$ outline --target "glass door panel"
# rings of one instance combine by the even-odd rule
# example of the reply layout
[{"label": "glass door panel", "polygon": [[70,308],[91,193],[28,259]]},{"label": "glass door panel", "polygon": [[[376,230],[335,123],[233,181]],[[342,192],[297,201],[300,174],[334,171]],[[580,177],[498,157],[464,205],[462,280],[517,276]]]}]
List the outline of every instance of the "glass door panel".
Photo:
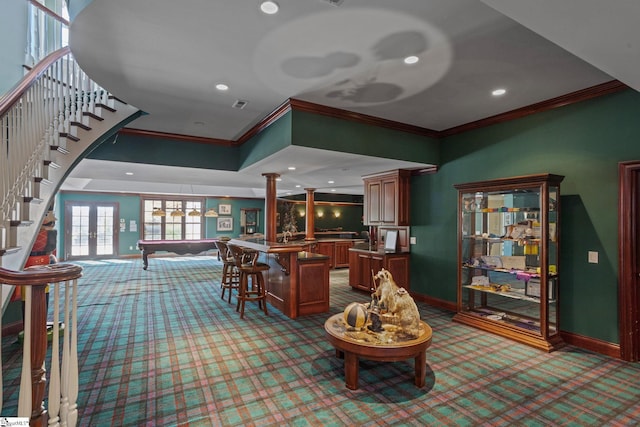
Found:
[{"label": "glass door panel", "polygon": [[117,256],[117,230],[115,226],[118,213],[117,204],[105,202],[65,202],[65,259],[74,259],[104,257]]}]

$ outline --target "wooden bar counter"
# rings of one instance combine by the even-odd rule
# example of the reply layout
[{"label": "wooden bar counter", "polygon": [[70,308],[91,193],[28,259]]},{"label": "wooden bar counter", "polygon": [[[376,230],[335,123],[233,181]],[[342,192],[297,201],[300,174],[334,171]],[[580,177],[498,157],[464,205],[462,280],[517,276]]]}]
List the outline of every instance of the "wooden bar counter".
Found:
[{"label": "wooden bar counter", "polygon": [[232,239],[228,243],[254,250],[261,252],[260,260],[268,264],[271,268],[263,274],[266,282],[268,303],[279,310],[287,316],[294,319],[300,316],[329,312],[329,256],[308,252],[308,243],[304,241],[295,241],[286,243],[270,242],[260,239],[252,239],[246,240]]}]

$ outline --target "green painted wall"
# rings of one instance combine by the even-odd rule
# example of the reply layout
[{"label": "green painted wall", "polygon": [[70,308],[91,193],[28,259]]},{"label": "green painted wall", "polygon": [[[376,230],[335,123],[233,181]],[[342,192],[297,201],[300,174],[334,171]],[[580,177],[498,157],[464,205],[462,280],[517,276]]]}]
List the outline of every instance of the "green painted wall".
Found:
[{"label": "green painted wall", "polygon": [[[417,244],[412,246],[412,289],[424,294],[452,302],[456,301],[456,215],[457,193],[453,184],[520,175],[548,172],[565,176],[561,189],[560,313],[562,330],[618,344],[618,255],[617,251],[618,161],[640,160],[640,94],[630,90],[447,138],[442,141],[442,165],[436,174],[412,178],[412,235],[417,238]],[[587,263],[587,251],[599,251],[599,264]]]},{"label": "green painted wall", "polygon": [[291,127],[292,113],[288,112],[266,128],[243,144],[238,148],[240,157],[240,169],[247,167],[256,162],[276,153],[291,144]]},{"label": "green painted wall", "polygon": [[440,146],[437,139],[381,127],[376,127],[347,120],[293,110],[292,141],[293,145],[366,155],[432,164],[438,164],[440,156]]},{"label": "green painted wall", "polygon": [[55,205],[56,216],[58,220],[56,226],[58,230],[58,252],[60,259],[65,258],[63,253],[65,242],[65,236],[63,232],[65,221],[64,208],[65,202],[110,202],[118,204],[119,213],[119,217],[116,225],[119,226],[119,220],[124,219],[126,226],[125,232],[119,232],[119,244],[117,250],[120,256],[139,253],[136,244],[139,239],[139,232],[134,232],[130,231],[130,225],[131,221],[135,221],[139,230],[141,226],[140,209],[140,197],[136,195],[120,195],[88,193],[71,193],[65,192],[57,194]]},{"label": "green painted wall", "polygon": [[[226,204],[231,205],[231,215],[233,218],[233,230],[229,232],[217,232],[217,218],[213,217],[205,218],[205,238],[228,237],[236,237],[240,235],[241,231],[240,221],[242,208],[257,208],[261,209],[259,222],[257,232],[264,233],[264,199],[240,199],[217,197],[213,197],[206,200],[206,209],[213,208],[219,213],[219,204]],[[220,215],[220,217],[225,217],[229,215]]]},{"label": "green painted wall", "polygon": [[153,137],[140,137],[135,135],[119,134],[114,138],[110,139],[100,145],[89,154],[88,158],[102,160],[121,161],[138,163],[221,170],[237,171],[239,167],[239,152],[238,147],[180,141],[170,139]]}]

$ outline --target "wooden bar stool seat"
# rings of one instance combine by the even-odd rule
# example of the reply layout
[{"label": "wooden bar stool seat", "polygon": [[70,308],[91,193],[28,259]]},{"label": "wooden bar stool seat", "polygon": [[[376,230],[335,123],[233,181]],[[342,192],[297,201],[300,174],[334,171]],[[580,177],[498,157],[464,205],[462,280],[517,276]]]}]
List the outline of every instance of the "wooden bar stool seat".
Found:
[{"label": "wooden bar stool seat", "polygon": [[268,314],[266,299],[266,283],[262,273],[270,269],[269,265],[258,261],[259,252],[243,248],[236,245],[228,244],[228,247],[234,260],[240,275],[238,300],[236,310],[240,312],[241,320],[244,315],[245,303],[248,301],[258,301],[258,307],[262,309],[267,316]]},{"label": "wooden bar stool seat", "polygon": [[231,303],[232,291],[239,289],[240,277],[239,271],[226,243],[222,241],[216,241],[216,245],[218,249],[218,258],[223,262],[222,276],[220,284],[222,291],[221,298],[225,300],[225,293],[228,289],[228,302]]}]

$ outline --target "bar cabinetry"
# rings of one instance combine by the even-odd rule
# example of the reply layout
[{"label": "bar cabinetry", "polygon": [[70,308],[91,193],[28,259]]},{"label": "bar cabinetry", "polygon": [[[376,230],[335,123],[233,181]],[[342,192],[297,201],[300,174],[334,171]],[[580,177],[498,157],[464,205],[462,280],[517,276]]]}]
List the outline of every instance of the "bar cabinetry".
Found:
[{"label": "bar cabinetry", "polygon": [[385,253],[381,251],[371,251],[353,248],[349,250],[349,283],[352,288],[362,290],[367,292],[371,292],[373,288],[373,274],[375,274],[383,268],[390,271],[395,281],[399,286],[409,290],[409,265],[410,253]]},{"label": "bar cabinetry", "polygon": [[558,326],[559,272],[559,209],[561,176],[549,174],[540,174],[454,185],[458,192],[458,295],[456,321],[507,337],[546,351],[552,351],[562,345]]}]

